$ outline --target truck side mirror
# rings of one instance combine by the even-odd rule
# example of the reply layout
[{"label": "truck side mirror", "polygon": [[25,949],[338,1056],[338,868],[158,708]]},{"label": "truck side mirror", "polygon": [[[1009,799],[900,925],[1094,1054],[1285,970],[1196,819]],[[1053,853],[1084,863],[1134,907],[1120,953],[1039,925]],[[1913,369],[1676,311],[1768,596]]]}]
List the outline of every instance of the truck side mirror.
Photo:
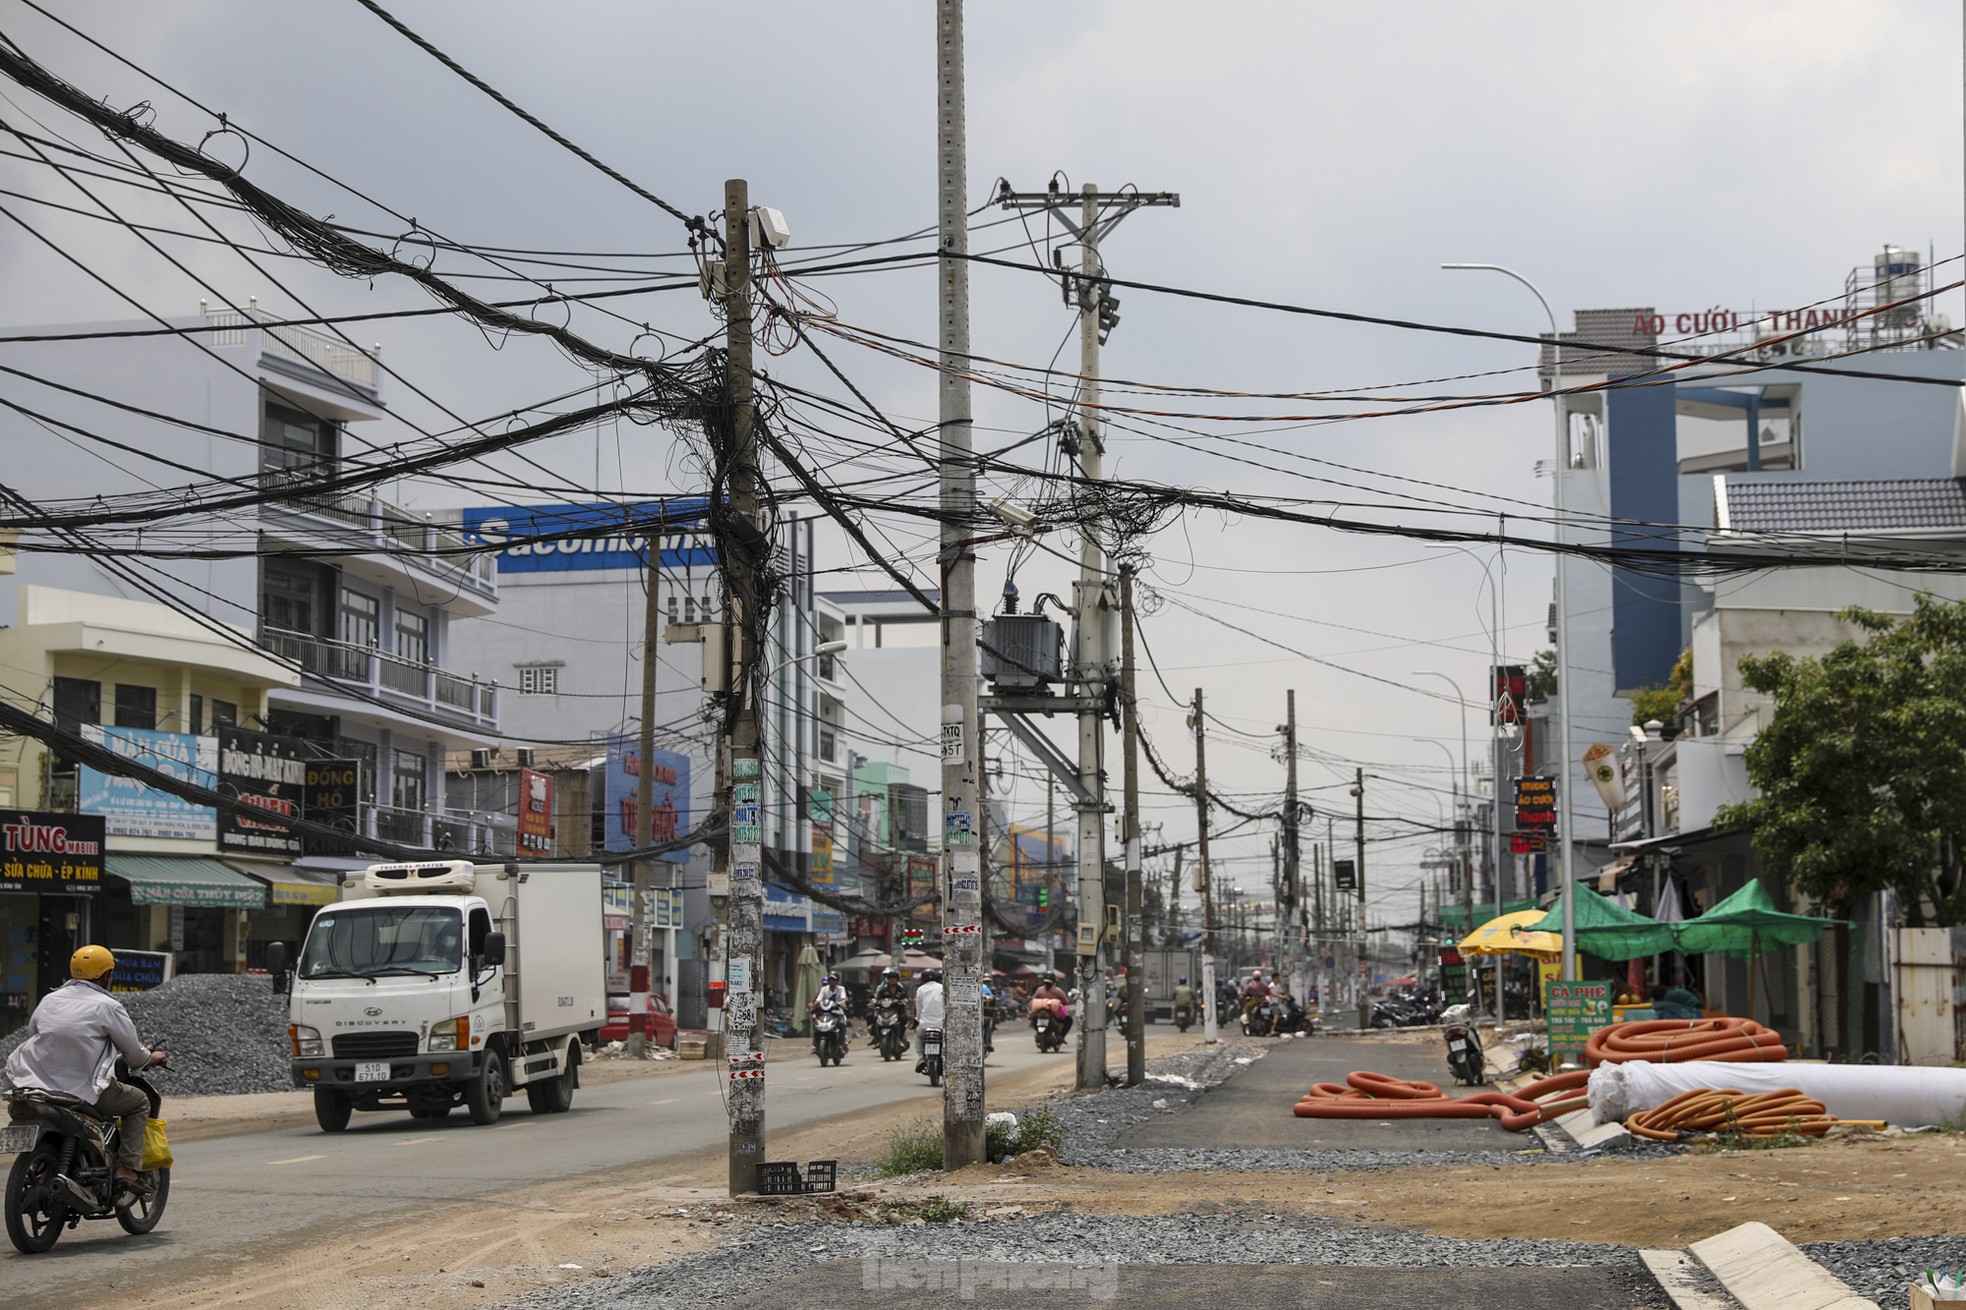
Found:
[{"label": "truck side mirror", "polygon": [[268,947],[266,961],[267,970],[271,976],[273,994],[283,995],[288,992],[287,950],[284,942],[273,942]]},{"label": "truck side mirror", "polygon": [[506,939],[504,933],[492,932],[485,935],[482,947],[482,960],[488,966],[502,966],[506,958]]}]

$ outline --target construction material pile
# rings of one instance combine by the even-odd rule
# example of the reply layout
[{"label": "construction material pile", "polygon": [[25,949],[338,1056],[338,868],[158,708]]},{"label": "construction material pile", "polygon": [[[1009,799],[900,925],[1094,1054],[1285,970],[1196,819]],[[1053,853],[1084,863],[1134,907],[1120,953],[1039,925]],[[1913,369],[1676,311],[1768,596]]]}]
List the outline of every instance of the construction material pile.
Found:
[{"label": "construction material pile", "polygon": [[[287,998],[274,995],[266,975],[183,974],[149,991],[116,994],[131,1016],[143,1042],[170,1055],[169,1067],[153,1076],[155,1085],[166,1098],[284,1091],[291,1088]],[[0,1040],[1,1060],[26,1037],[25,1028]]]},{"label": "construction material pile", "polygon": [[1822,1137],[1839,1120],[1827,1114],[1823,1103],[1789,1087],[1770,1092],[1748,1095],[1729,1089],[1696,1089],[1682,1093],[1656,1107],[1632,1113],[1624,1123],[1629,1132],[1653,1140],[1676,1143],[1684,1133],[1710,1132],[1739,1137],[1766,1138],[1799,1135]]},{"label": "construction material pile", "polygon": [[1507,1131],[1524,1131],[1550,1119],[1585,1107],[1588,1071],[1578,1070],[1539,1079],[1515,1093],[1486,1092],[1450,1099],[1435,1083],[1410,1081],[1368,1071],[1356,1071],[1348,1075],[1346,1085],[1318,1083],[1294,1106],[1293,1113],[1300,1118],[1495,1118]]},{"label": "construction material pile", "polygon": [[1759,1062],[1785,1061],[1789,1051],[1776,1031],[1749,1019],[1717,1017],[1693,1020],[1669,1019],[1633,1021],[1611,1024],[1594,1032],[1585,1045],[1585,1059],[1588,1066],[1636,1061],[1656,1063],[1683,1063],[1696,1061]]}]

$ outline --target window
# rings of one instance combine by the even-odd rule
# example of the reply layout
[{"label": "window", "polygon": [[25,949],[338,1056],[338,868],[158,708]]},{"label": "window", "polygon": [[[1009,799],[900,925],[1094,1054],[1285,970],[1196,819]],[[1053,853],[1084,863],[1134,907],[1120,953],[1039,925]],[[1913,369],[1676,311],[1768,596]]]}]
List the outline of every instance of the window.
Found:
[{"label": "window", "polygon": [[558,695],[558,667],[547,665],[518,666],[519,692],[525,695]]},{"label": "window", "polygon": [[189,698],[190,708],[189,731],[194,735],[202,735],[204,731],[204,722],[205,700],[202,695],[194,693]]},{"label": "window", "polygon": [[[332,472],[332,461],[336,453],[337,426],[330,421],[314,417],[285,406],[268,404],[262,422],[261,466],[263,470],[279,472],[303,470],[310,475],[319,475]],[[329,467],[317,467],[325,461]]]},{"label": "window", "polygon": [[263,623],[270,628],[312,635],[316,633],[318,594],[315,577],[302,570],[269,561],[263,565],[261,580],[261,614]]},{"label": "window", "polygon": [[378,773],[378,748],[375,743],[338,737],[333,748],[335,758],[355,760],[360,768],[359,796],[363,803],[375,804]]},{"label": "window", "polygon": [[152,729],[157,728],[157,693],[155,688],[117,683],[115,691],[114,725],[121,728]]},{"label": "window", "polygon": [[425,762],[424,757],[408,752],[394,751],[392,787],[392,805],[396,810],[419,813],[424,809],[426,801]]},{"label": "window", "polygon": [[427,616],[399,609],[396,614],[396,654],[401,660],[418,665],[427,665],[430,661],[429,620]]},{"label": "window", "polygon": [[54,715],[57,728],[72,733],[83,724],[97,724],[101,722],[101,689],[98,681],[61,677],[53,678]]},{"label": "window", "polygon": [[237,703],[213,698],[211,702],[211,727],[215,729],[220,726],[236,726],[239,717]]},{"label": "window", "polygon": [[379,643],[379,601],[375,598],[345,587],[340,591],[338,625],[339,639],[345,644],[363,649],[375,649]]}]

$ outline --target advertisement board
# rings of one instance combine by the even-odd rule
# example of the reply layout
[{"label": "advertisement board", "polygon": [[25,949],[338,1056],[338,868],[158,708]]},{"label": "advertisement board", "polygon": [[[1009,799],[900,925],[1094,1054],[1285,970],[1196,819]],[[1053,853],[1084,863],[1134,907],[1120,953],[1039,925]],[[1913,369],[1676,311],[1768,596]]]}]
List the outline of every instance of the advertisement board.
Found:
[{"label": "advertisement board", "polygon": [[911,854],[907,856],[907,885],[906,900],[915,906],[909,913],[910,918],[919,922],[939,922],[941,917],[936,856]]},{"label": "advertisement board", "polygon": [[1516,825],[1519,830],[1553,830],[1557,823],[1556,779],[1551,776],[1527,776],[1514,780],[1514,802]]},{"label": "advertisement board", "polygon": [[519,786],[517,824],[517,848],[521,855],[552,855],[554,833],[553,780],[550,776],[531,769],[522,768],[519,772]]},{"label": "advertisement board", "polygon": [[116,963],[109,990],[113,992],[137,992],[151,990],[170,980],[174,974],[173,956],[166,952],[141,951],[119,948],[114,953]]},{"label": "advertisement board", "polygon": [[354,850],[352,839],[358,828],[361,791],[361,766],[358,760],[309,760],[306,765],[303,787],[304,815],[313,822],[324,824],[350,833],[349,841],[311,835],[304,838],[304,847],[308,854],[351,854]]},{"label": "advertisement board", "polygon": [[1572,981],[1550,980],[1545,983],[1545,1011],[1548,1023],[1550,1053],[1554,1055],[1563,1054],[1581,1058],[1586,1042],[1594,1032],[1610,1023],[1615,991],[1613,983],[1606,981]]},{"label": "advertisement board", "polygon": [[[268,814],[291,818],[301,817],[306,791],[308,745],[297,739],[220,725],[216,735],[218,754],[218,790]],[[297,856],[303,853],[302,838],[284,827],[228,811],[217,815],[218,845],[222,850],[272,856]]]},{"label": "advertisement board", "polygon": [[[606,850],[627,851],[635,849],[637,794],[637,781],[642,765],[638,744],[635,739],[619,735],[609,740],[604,818]],[[649,762],[652,783],[651,826],[652,843],[659,844],[673,839],[689,829],[691,759],[683,754],[657,749]],[[687,849],[657,857],[666,862],[682,864],[689,862]]]},{"label": "advertisement board", "polygon": [[[211,807],[197,805],[129,778],[106,774],[85,766],[78,767],[78,812],[103,816],[109,835],[213,841],[217,834],[216,811]],[[140,729],[82,725],[81,734],[87,740],[144,767],[197,786],[216,789],[218,743],[213,737]]]},{"label": "advertisement board", "polygon": [[714,567],[718,554],[706,528],[708,498],[689,497],[635,502],[478,507],[461,511],[462,536],[467,543],[499,548],[496,555],[500,575],[646,569],[647,540],[643,524],[663,522],[661,557],[663,568]]},{"label": "advertisement board", "polygon": [[67,894],[90,894],[101,890],[105,819],[96,815],[30,811],[0,811],[0,892],[41,892]]}]

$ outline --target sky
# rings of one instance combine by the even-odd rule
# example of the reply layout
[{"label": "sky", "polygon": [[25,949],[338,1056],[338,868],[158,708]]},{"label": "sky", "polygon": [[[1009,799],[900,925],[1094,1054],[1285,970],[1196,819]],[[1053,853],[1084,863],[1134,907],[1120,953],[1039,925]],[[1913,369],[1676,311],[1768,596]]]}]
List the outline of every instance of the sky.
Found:
[{"label": "sky", "polygon": [[[1546,329],[1536,298],[1504,276],[1439,269],[1450,261],[1506,264],[1539,286],[1566,329],[1574,308],[1651,306],[1666,314],[1804,304],[1841,296],[1845,275],[1886,242],[1956,258],[1962,245],[1960,9],[1935,1],[1338,4],[971,1],[966,23],[968,185],[975,251],[1046,263],[1061,233],[984,208],[997,181],[1179,192],[1181,204],[1130,215],[1103,246],[1113,277],[1290,305],[1525,335]],[[1296,690],[1305,795],[1347,844],[1352,770],[1367,771],[1368,810],[1419,824],[1375,823],[1367,870],[1374,918],[1404,922],[1468,732],[1480,746],[1494,579],[1500,580],[1503,656],[1520,663],[1547,644],[1548,560],[1191,510],[1143,541],[1144,634],[1162,677],[1142,674],[1144,728],[1178,774],[1194,767],[1181,699],[1207,688],[1210,786],[1257,810],[1274,805],[1284,771],[1273,755],[1287,690]],[[113,106],[153,105],[159,132],[206,148],[300,210],[380,234],[371,244],[421,255],[408,223],[464,244],[585,253],[566,261],[673,274],[692,270],[680,222],[551,143],[350,0],[271,5],[235,0],[69,0],[56,11],[135,70],[18,0],[0,0],[0,30],[43,66]],[[693,216],[719,210],[727,177],[788,218],[796,261],[857,254],[817,248],[894,238],[934,224],[934,5],[889,3],[391,3],[389,11],[456,60],[639,185]],[[1298,496],[1388,523],[1497,526],[1544,538],[1551,414],[1539,403],[1307,423],[1300,418],[1404,406],[1141,395],[1114,387],[1114,403],[1239,417],[1235,423],[1130,417],[1109,430],[1108,475],[1239,496]],[[116,225],[35,202],[93,206],[16,138],[0,161],[0,318],[16,326],[192,314],[202,298],[337,315],[429,305],[405,280],[349,281],[289,258],[249,266],[225,247],[157,236],[183,271]],[[1102,365],[1109,378],[1240,393],[1371,391],[1380,397],[1534,390],[1530,346],[1328,320],[1126,289]],[[392,370],[387,442],[456,424],[607,398],[611,386],[549,345],[423,317],[358,325]],[[527,449],[567,486],[620,495],[695,491],[693,460],[666,429],[619,422]],[[1076,328],[1054,282],[1024,270],[974,269],[972,349],[991,359],[1072,369]],[[936,278],[921,264],[802,281],[839,327],[933,342]],[[572,329],[616,351],[676,348],[719,327],[687,287],[570,310]],[[820,326],[812,337],[872,403],[907,431],[935,421],[935,376]],[[6,128],[121,159],[102,137],[17,86],[0,84]],[[979,449],[1021,441],[1064,411],[985,386],[975,396]],[[1220,872],[1255,888],[1269,882],[1268,833],[1251,827],[1217,845]],[[192,219],[162,196],[83,178],[124,217],[185,231]],[[878,539],[932,581],[931,527],[890,514],[872,520]],[[772,377],[851,403],[809,348],[762,357]],[[1067,593],[1074,569],[1042,550],[1017,564],[1021,594]],[[1193,806],[1154,784],[1144,804],[1165,841],[1194,835]],[[402,484],[391,496],[435,511],[475,499],[454,484]],[[319,170],[252,148],[147,73]],[[525,266],[563,292],[619,286],[616,275]],[[502,456],[472,474],[542,488],[540,469]],[[980,561],[978,595],[995,597],[1011,560],[1000,548]],[[897,474],[904,463],[828,460],[834,479]],[[466,280],[488,299],[542,294],[531,281]],[[1026,781],[1009,798],[1019,816],[1042,810],[1043,789]],[[444,274],[499,273],[484,260],[444,255]],[[827,546],[843,580],[861,562],[836,535]],[[240,217],[215,216],[233,238],[265,244]],[[1042,443],[1007,457],[1043,464]],[[98,276],[56,257],[31,228]]]}]

